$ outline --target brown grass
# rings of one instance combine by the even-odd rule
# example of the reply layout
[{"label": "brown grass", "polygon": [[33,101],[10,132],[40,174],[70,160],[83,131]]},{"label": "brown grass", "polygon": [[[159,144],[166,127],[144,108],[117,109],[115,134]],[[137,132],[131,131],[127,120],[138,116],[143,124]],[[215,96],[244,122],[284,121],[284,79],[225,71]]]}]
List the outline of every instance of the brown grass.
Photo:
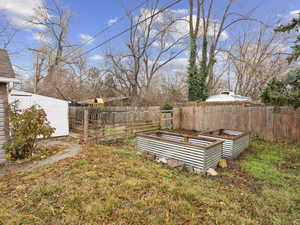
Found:
[{"label": "brown grass", "polygon": [[[14,224],[119,224],[170,224],[288,224],[296,224],[299,217],[299,167],[294,168],[299,162],[299,147],[255,141],[248,152],[228,169],[219,170],[220,174],[218,178],[211,178],[169,168],[148,160],[137,154],[133,148],[133,142],[117,144],[113,146],[87,146],[83,152],[75,157],[43,168],[17,174],[13,173],[0,178],[0,223],[7,225]],[[286,164],[290,158],[294,159],[292,166],[287,168]]]}]

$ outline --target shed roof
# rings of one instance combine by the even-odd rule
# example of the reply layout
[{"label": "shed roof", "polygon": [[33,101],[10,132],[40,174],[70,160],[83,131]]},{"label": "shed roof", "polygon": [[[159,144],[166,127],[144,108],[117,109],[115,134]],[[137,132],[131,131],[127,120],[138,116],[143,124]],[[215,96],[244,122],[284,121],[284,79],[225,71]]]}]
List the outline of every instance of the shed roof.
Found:
[{"label": "shed roof", "polygon": [[0,77],[11,78],[15,78],[15,73],[12,66],[10,59],[6,50],[2,49],[0,49]]},{"label": "shed roof", "polygon": [[29,97],[34,96],[42,98],[46,98],[57,101],[70,102],[66,100],[65,100],[52,97],[38,94],[22,91],[13,89],[13,91],[12,89],[9,95],[12,96],[21,96],[25,97],[25,96]]}]

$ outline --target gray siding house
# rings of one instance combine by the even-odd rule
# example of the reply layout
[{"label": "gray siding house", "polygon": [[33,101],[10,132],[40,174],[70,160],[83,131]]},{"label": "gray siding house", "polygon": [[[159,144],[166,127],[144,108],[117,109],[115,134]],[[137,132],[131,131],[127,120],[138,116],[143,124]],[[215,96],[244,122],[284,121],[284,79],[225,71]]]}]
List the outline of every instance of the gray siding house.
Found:
[{"label": "gray siding house", "polygon": [[11,63],[8,54],[6,50],[0,49],[0,164],[5,162],[5,152],[3,147],[4,145],[7,141],[9,137],[9,133],[8,110],[8,101],[9,85],[14,82],[18,82],[19,81],[15,78],[15,74]]}]

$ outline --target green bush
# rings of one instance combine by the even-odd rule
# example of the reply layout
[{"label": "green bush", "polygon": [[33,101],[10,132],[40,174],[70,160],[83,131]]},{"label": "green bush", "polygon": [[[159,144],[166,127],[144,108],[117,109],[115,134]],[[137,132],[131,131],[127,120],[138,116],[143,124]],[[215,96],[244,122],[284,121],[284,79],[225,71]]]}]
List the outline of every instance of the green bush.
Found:
[{"label": "green bush", "polygon": [[300,70],[294,70],[289,72],[289,73],[285,75],[284,79],[280,80],[274,79],[270,81],[264,89],[262,93],[261,98],[263,103],[269,103],[277,107],[277,108],[281,106],[291,106],[295,108],[296,109],[300,107]]},{"label": "green bush", "polygon": [[167,103],[165,104],[159,108],[162,110],[173,110],[173,106],[172,106]]},{"label": "green bush", "polygon": [[32,156],[32,154],[36,149],[37,138],[48,138],[54,133],[55,129],[51,127],[46,114],[44,110],[39,106],[35,105],[27,109],[22,111],[18,109],[18,103],[14,101],[9,107],[9,115],[10,129],[11,137],[9,143],[5,145],[5,149],[9,155],[10,158],[14,160],[27,158]]}]

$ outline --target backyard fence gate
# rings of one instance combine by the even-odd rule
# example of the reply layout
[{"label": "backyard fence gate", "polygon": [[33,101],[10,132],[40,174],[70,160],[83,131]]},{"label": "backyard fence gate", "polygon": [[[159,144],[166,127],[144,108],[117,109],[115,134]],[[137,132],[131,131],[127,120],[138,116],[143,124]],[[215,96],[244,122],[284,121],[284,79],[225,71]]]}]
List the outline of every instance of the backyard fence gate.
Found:
[{"label": "backyard fence gate", "polygon": [[149,131],[153,130],[166,128],[171,129],[173,128],[173,110],[160,110],[159,107],[100,107],[102,108],[85,107],[71,106],[69,112],[70,128],[72,132],[80,134],[81,139],[87,143],[98,143],[135,136],[137,132]]}]

